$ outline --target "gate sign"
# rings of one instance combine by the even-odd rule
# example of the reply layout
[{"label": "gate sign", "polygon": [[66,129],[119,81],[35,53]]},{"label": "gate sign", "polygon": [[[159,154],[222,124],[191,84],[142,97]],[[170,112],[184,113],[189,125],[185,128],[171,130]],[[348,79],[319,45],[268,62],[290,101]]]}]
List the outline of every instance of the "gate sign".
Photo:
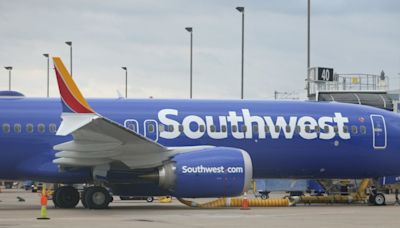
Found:
[{"label": "gate sign", "polygon": [[317,74],[317,80],[320,81],[333,81],[333,68],[324,68],[318,67]]}]

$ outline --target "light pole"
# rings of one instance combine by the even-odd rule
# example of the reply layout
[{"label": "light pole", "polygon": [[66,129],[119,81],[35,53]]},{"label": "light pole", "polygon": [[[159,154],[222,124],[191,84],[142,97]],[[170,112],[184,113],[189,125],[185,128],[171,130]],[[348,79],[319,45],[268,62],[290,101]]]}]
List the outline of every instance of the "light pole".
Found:
[{"label": "light pole", "polygon": [[193,45],[193,28],[191,27],[187,27],[185,28],[189,33],[190,31],[190,99],[192,99],[192,70],[192,61]]},{"label": "light pole", "polygon": [[245,8],[243,7],[236,7],[236,11],[237,9],[242,15],[242,42],[241,59],[241,99],[245,98],[244,97],[244,14]]},{"label": "light pole", "polygon": [[125,98],[127,98],[127,90],[128,76],[128,72],[127,67],[121,67],[125,72]]},{"label": "light pole", "polygon": [[309,73],[310,65],[310,12],[310,4],[311,4],[310,0],[308,0],[307,9],[307,96],[309,99],[310,95],[310,77]]},{"label": "light pole", "polygon": [[47,97],[49,97],[49,55],[50,54],[46,53],[42,55],[47,59]]},{"label": "light pole", "polygon": [[9,91],[11,91],[11,72],[13,68],[12,66],[5,66],[4,68],[9,71]]},{"label": "light pole", "polygon": [[71,78],[73,74],[72,71],[72,41],[68,41],[64,42],[70,47],[70,72]]}]

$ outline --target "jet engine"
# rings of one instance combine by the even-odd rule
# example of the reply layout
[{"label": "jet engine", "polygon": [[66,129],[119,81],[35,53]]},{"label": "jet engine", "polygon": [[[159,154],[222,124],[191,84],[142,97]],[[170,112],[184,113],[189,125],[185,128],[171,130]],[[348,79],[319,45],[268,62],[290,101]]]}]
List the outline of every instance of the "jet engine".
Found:
[{"label": "jet engine", "polygon": [[158,171],[159,181],[159,186],[171,192],[176,197],[187,197],[191,198],[208,197],[234,196],[239,195],[248,190],[251,184],[252,174],[252,164],[251,159],[247,152],[240,149],[224,147],[216,147],[214,148],[206,149],[179,154],[176,155],[163,165]]}]

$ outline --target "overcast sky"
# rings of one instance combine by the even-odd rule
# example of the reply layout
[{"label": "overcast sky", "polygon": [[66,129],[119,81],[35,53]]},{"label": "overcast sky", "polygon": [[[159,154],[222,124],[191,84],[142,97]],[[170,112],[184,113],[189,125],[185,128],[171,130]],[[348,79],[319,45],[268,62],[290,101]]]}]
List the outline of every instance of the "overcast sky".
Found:
[{"label": "overcast sky", "polygon": [[[245,1],[217,0],[121,0],[105,1],[83,0],[76,1],[44,0],[40,1],[0,0],[0,66],[14,66],[12,88],[29,96],[41,97],[46,95],[46,62],[43,53],[61,57],[69,67],[69,48],[64,42],[70,39],[73,43],[73,76],[86,97],[117,97],[117,90],[124,93],[124,72],[120,66],[127,66],[129,73],[129,97],[184,98],[189,97],[189,48],[190,34],[183,28],[193,26],[194,45],[193,60],[194,98],[223,98],[232,99],[240,97],[241,29],[241,14],[235,10],[235,6],[245,6],[245,98],[258,99],[272,99],[274,90],[297,93],[304,98],[306,66],[306,30],[307,0],[251,0]],[[357,72],[377,74],[383,69],[391,79],[392,88],[400,86],[400,0],[312,0],[311,37],[311,66],[332,66],[337,73],[353,73]],[[0,90],[8,90],[8,71],[0,68]],[[50,96],[58,96],[53,70],[50,70],[51,85]]]}]

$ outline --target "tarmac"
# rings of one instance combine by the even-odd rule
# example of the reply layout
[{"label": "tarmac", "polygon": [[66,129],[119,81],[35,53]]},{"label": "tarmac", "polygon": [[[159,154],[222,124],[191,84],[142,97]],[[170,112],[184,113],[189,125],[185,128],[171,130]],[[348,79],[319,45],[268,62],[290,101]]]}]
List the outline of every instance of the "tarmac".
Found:
[{"label": "tarmac", "polygon": [[[105,228],[130,227],[161,227],[165,228],[174,227],[208,227],[270,227],[275,228],[284,227],[309,228],[316,227],[320,228],[327,227],[343,228],[348,227],[385,227],[400,227],[400,206],[394,204],[394,195],[388,195],[388,206],[369,206],[365,204],[311,205],[298,205],[294,207],[254,208],[250,210],[241,210],[237,208],[202,209],[188,207],[179,203],[175,198],[172,203],[161,203],[156,200],[151,204],[144,201],[121,201],[118,197],[114,197],[114,202],[110,204],[110,209],[100,210],[86,210],[80,203],[76,209],[61,209],[55,208],[50,200],[46,214],[51,220],[36,220],[40,215],[40,198],[39,193],[33,193],[22,190],[2,190],[0,197],[0,227],[44,227],[61,228],[66,227],[70,228],[87,227]],[[17,197],[22,197],[26,201],[20,202]]]}]

